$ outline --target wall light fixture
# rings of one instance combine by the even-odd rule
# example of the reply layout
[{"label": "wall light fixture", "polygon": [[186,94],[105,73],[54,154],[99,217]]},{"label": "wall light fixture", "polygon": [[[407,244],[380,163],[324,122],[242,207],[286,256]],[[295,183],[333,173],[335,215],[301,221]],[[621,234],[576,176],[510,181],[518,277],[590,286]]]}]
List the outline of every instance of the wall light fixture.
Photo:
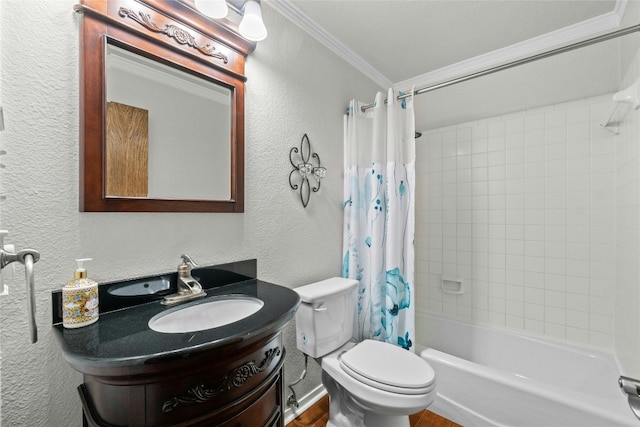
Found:
[{"label": "wall light fixture", "polygon": [[220,19],[226,17],[229,9],[225,0],[195,0],[194,4],[199,11],[203,14],[211,18]]},{"label": "wall light fixture", "polygon": [[242,19],[238,27],[238,30],[241,36],[252,41],[263,41],[267,36],[267,31],[262,18],[262,13],[260,3],[256,0],[232,0],[229,2],[225,0],[194,0],[195,7],[203,14],[214,19],[221,19],[226,17],[230,6],[240,14],[242,15]]}]

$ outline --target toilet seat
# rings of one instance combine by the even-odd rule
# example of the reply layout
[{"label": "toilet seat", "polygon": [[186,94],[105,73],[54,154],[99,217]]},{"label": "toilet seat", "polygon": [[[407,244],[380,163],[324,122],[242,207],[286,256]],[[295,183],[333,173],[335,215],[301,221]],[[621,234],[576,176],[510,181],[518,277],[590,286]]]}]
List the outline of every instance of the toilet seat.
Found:
[{"label": "toilet seat", "polygon": [[434,387],[435,372],[426,361],[413,353],[388,343],[372,340],[364,340],[338,357],[340,368],[351,377],[374,388],[400,394],[426,394]]}]

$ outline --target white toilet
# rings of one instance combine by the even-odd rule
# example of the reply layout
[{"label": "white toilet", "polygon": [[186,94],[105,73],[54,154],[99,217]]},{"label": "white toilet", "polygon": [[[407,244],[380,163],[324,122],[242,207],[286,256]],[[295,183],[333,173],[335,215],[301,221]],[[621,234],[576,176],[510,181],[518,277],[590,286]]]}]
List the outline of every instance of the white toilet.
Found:
[{"label": "white toilet", "polygon": [[304,353],[316,359],[322,368],[322,382],[330,397],[330,416],[327,427],[409,427],[409,415],[422,410],[429,406],[435,398],[436,392],[435,372],[426,361],[413,353],[391,344],[373,340],[365,340],[358,343],[352,337],[355,318],[357,280],[332,278],[293,289],[300,295],[301,303],[296,314],[297,347]]}]

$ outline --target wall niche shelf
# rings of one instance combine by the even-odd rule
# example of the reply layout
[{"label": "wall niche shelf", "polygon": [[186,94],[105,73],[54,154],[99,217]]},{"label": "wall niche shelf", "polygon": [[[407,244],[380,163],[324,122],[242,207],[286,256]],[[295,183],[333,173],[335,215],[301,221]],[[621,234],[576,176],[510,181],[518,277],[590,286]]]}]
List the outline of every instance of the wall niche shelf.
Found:
[{"label": "wall niche shelf", "polygon": [[619,128],[625,118],[631,111],[640,108],[640,88],[639,79],[637,79],[632,85],[625,89],[614,94],[612,100],[614,104],[613,110],[606,121],[600,125],[603,128],[608,130],[617,135],[619,132]]}]

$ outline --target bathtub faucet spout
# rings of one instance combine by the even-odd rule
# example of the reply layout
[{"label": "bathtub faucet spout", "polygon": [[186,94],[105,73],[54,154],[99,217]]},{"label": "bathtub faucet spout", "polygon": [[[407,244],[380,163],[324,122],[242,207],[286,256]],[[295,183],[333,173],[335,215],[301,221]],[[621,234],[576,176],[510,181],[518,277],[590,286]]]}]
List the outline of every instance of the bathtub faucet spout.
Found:
[{"label": "bathtub faucet spout", "polygon": [[624,376],[619,377],[619,384],[623,392],[628,395],[628,399],[629,405],[632,411],[637,418],[640,419],[640,381]]}]

